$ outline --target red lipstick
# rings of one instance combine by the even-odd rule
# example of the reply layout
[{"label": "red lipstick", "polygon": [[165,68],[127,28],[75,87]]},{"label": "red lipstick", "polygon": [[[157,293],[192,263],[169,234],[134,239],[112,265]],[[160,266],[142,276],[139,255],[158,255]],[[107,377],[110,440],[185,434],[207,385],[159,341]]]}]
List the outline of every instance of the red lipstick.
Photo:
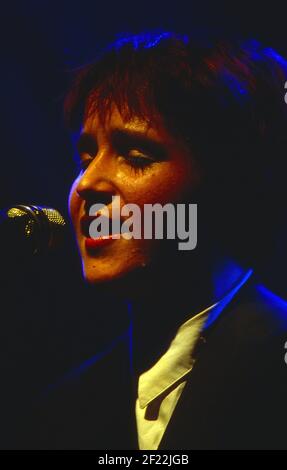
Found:
[{"label": "red lipstick", "polygon": [[120,238],[120,234],[112,236],[113,235],[101,236],[100,236],[96,238],[85,238],[85,246],[87,250],[94,250],[100,247],[105,246],[112,242],[112,241]]}]

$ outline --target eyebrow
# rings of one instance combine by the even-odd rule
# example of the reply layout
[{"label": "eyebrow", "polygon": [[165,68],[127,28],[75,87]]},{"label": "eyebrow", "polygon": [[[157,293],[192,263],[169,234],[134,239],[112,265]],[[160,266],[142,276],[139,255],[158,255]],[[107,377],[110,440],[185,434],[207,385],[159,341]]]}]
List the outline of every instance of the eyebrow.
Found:
[{"label": "eyebrow", "polygon": [[151,154],[159,160],[163,160],[167,159],[167,149],[165,145],[153,139],[148,137],[141,132],[133,130],[125,129],[112,129],[111,134],[112,143],[116,149],[125,149],[138,148]]},{"label": "eyebrow", "polygon": [[[168,152],[165,145],[157,141],[146,136],[142,132],[128,129],[120,129],[116,128],[111,130],[110,134],[111,136],[111,141],[114,148],[119,151],[130,150],[134,148],[140,149],[151,154],[159,160],[166,160]],[[88,153],[93,156],[97,153],[98,149],[97,141],[92,133],[84,132],[79,136],[77,143],[77,149],[79,153]]]}]

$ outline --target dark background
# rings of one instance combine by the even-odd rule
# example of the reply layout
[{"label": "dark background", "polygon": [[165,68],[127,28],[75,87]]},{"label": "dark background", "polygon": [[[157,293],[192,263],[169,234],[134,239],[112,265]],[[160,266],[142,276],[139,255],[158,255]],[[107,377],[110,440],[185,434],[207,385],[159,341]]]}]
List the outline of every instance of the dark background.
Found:
[{"label": "dark background", "polygon": [[[91,60],[102,47],[124,33],[134,33],[149,29],[169,29],[180,31],[210,32],[215,35],[254,37],[287,55],[287,8],[284,2],[255,3],[206,1],[172,2],[145,1],[123,2],[76,0],[24,0],[2,4],[0,18],[1,82],[0,92],[1,140],[1,167],[0,208],[17,203],[31,203],[56,207],[67,216],[67,195],[76,171],[69,135],[64,125],[62,109],[63,99],[74,69]],[[2,246],[1,263],[1,329],[0,333],[2,390],[1,409],[7,416],[14,410],[15,414],[27,398],[35,395],[49,384],[57,381],[62,374],[97,352],[103,345],[103,317],[109,320],[109,312],[113,305],[105,299],[96,298],[81,282],[79,262],[72,245],[73,241],[71,236],[63,253],[45,260],[7,266],[7,248]],[[277,268],[277,276],[281,283],[286,277],[283,261]],[[110,334],[112,338],[117,326],[112,320]]]},{"label": "dark background", "polygon": [[2,206],[15,202],[36,202],[54,205],[65,211],[68,190],[75,171],[72,159],[72,151],[67,133],[64,128],[62,116],[62,101],[73,69],[91,60],[101,48],[121,34],[157,28],[181,30],[203,31],[207,30],[214,34],[238,35],[257,38],[274,47],[283,54],[287,54],[287,11],[286,2],[228,2],[206,1],[167,2],[155,1],[114,2],[93,0],[18,0],[1,6],[0,24],[1,66],[1,170],[2,176],[0,198]]}]

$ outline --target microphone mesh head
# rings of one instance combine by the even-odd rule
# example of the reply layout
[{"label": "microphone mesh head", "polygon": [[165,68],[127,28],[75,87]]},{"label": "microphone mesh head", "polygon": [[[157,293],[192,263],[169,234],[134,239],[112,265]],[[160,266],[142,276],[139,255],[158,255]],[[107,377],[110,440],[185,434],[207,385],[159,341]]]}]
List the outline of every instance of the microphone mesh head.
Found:
[{"label": "microphone mesh head", "polygon": [[33,205],[18,205],[9,208],[1,212],[1,229],[0,233],[2,242],[6,245],[10,243],[15,253],[34,254],[45,252],[55,248],[62,244],[66,235],[66,222],[62,215],[56,210],[52,208]]},{"label": "microphone mesh head", "polygon": [[57,247],[63,242],[64,232],[64,228],[66,228],[66,223],[63,217],[56,209],[47,207],[39,206],[29,206],[33,208],[34,212],[41,227],[41,233],[45,239],[44,248],[52,249]]},{"label": "microphone mesh head", "polygon": [[50,223],[62,226],[65,226],[65,221],[61,214],[56,210],[51,208],[47,208],[43,207],[42,210],[47,217]]},{"label": "microphone mesh head", "polygon": [[7,215],[10,219],[11,218],[22,216],[26,214],[26,212],[22,209],[18,207],[12,207],[7,211]]}]

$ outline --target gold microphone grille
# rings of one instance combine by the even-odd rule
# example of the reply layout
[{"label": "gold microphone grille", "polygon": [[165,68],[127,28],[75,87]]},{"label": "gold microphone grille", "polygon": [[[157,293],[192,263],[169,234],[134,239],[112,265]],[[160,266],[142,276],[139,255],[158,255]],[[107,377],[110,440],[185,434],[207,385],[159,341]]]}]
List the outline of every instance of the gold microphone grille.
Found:
[{"label": "gold microphone grille", "polygon": [[48,208],[42,208],[42,212],[43,211],[50,222],[57,225],[65,226],[66,224],[64,219],[58,211],[54,209]]}]

